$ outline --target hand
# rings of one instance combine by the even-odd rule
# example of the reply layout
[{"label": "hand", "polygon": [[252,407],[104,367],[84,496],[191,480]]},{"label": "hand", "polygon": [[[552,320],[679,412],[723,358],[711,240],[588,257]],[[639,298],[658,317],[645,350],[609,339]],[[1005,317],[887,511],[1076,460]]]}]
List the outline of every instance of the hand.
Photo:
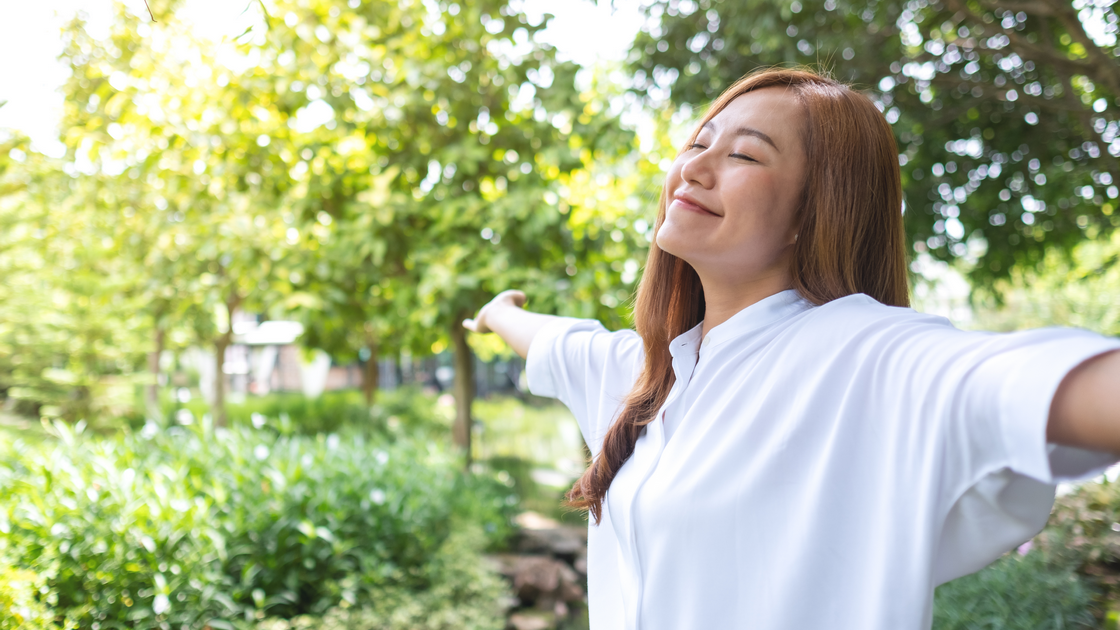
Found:
[{"label": "hand", "polygon": [[493,331],[488,322],[488,317],[496,311],[509,307],[519,308],[526,302],[526,295],[518,290],[507,290],[500,293],[480,309],[478,315],[473,319],[467,319],[463,321],[463,325],[466,329],[478,333],[488,333]]}]

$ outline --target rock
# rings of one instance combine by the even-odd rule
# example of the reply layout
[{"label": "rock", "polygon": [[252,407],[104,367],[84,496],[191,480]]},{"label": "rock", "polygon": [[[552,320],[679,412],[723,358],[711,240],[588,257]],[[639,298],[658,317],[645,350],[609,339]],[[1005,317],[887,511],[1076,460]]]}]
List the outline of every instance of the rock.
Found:
[{"label": "rock", "polygon": [[580,576],[565,562],[546,556],[524,556],[507,554],[493,557],[499,564],[499,572],[511,580],[515,592],[524,605],[536,605],[540,608],[552,607],[557,602],[571,602],[582,601],[584,594]]},{"label": "rock", "polygon": [[553,630],[556,626],[556,620],[551,613],[539,611],[524,611],[511,614],[507,623],[512,630]]},{"label": "rock", "polygon": [[587,559],[585,555],[583,556],[578,556],[573,563],[574,569],[580,573],[586,576],[587,574]]},{"label": "rock", "polygon": [[541,553],[565,556],[573,559],[586,548],[586,529],[561,525],[550,529],[523,529],[519,531],[515,547],[522,553]]},{"label": "rock", "polygon": [[513,520],[521,529],[527,529],[531,530],[542,529],[554,529],[561,526],[559,522],[533,511],[524,511],[515,516]]},{"label": "rock", "polygon": [[509,580],[520,604],[520,609],[510,613],[507,630],[552,630],[560,620],[571,616],[572,608],[581,609],[585,605],[586,561],[587,532],[585,528],[568,526],[534,512],[523,512],[514,519],[519,528],[513,547],[517,553],[496,555],[489,558],[497,567],[498,571]]}]

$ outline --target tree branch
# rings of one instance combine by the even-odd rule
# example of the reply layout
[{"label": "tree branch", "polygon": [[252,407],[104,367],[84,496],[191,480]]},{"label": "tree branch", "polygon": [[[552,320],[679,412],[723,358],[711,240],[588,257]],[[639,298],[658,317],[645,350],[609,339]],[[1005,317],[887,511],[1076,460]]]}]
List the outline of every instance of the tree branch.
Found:
[{"label": "tree branch", "polygon": [[[1071,7],[1060,0],[1016,0],[1012,1],[982,0],[984,7],[990,9],[1022,10],[1042,18],[1053,17],[1059,20],[1073,39],[1085,48],[1089,58],[1083,60],[1071,58],[1052,47],[1043,47],[1029,41],[1015,30],[1000,27],[1000,31],[1009,38],[1012,48],[1035,61],[1062,68],[1068,72],[1082,74],[1111,89],[1113,94],[1120,95],[1120,66],[1088,37],[1076,14]],[[968,16],[973,20],[983,22],[982,17],[974,12],[962,0],[950,0],[949,5],[955,10]]]},{"label": "tree branch", "polygon": [[1042,17],[1049,17],[1055,14],[1054,8],[1042,0],[1028,1],[1011,1],[987,0],[980,3],[986,8],[993,11],[1004,10],[1014,13],[1022,12],[1032,15]]},{"label": "tree branch", "polygon": [[1004,32],[1008,37],[1012,48],[1035,61],[1064,68],[1077,74],[1087,74],[1095,70],[1095,64],[1087,60],[1071,59],[1065,55],[1048,48],[1030,42],[1019,34],[1012,31]]},{"label": "tree branch", "polygon": [[[1063,101],[1036,97],[1022,92],[1019,97],[1020,101],[1040,111],[1054,111],[1067,112],[1079,115],[1086,111],[1084,105],[1079,102],[1067,104]],[[1002,102],[1006,102],[1005,92],[1009,89],[1018,89],[1022,86],[1017,85],[997,87],[982,81],[968,82],[972,89],[980,88],[982,92],[982,98],[990,99]],[[958,87],[963,80],[944,74],[938,74],[929,83],[945,89],[952,89]],[[1069,91],[1066,87],[1062,92]]]},{"label": "tree branch", "polygon": [[[1069,4],[1055,4],[1056,12],[1056,17],[1075,42],[1083,46],[1088,56],[1086,64],[1090,69],[1083,74],[1090,77],[1095,81],[1108,87],[1112,92],[1114,96],[1120,96],[1120,64],[1116,63],[1116,58],[1102,50],[1087,34],[1077,14]],[[1043,0],[1053,2],[1055,0]]]}]

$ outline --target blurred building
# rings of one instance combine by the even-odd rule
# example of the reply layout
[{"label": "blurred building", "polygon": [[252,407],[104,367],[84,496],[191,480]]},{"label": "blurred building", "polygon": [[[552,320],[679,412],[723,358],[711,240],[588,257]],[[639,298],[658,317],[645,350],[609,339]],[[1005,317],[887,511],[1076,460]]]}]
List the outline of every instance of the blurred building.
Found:
[{"label": "blurred building", "polygon": [[[315,398],[325,391],[362,388],[364,361],[337,363],[322,350],[305,350],[297,343],[305,328],[299,322],[282,320],[260,321],[252,314],[236,313],[232,322],[233,342],[226,350],[222,369],[230,401],[249,395],[265,395],[272,392],[299,392]],[[437,391],[451,390],[454,378],[453,360],[450,352],[422,357],[407,355],[378,358],[378,390],[391,390],[404,385],[417,385]],[[476,393],[480,396],[496,393],[519,393],[523,391],[522,376],[524,361],[517,357],[507,360],[484,362],[476,358],[474,372]],[[214,360],[212,350],[193,348],[181,356],[184,366],[197,371],[202,397],[212,401]]]}]

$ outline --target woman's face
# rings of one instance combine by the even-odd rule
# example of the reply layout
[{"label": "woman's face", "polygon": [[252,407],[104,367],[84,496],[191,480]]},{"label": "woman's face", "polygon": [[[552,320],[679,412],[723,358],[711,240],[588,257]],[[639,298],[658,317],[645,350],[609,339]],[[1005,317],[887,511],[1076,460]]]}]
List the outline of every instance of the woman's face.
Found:
[{"label": "woman's face", "polygon": [[656,235],[657,246],[691,264],[706,284],[710,280],[742,284],[770,277],[780,281],[784,275],[788,283],[789,263],[796,232],[794,215],[805,177],[806,159],[800,134],[804,114],[793,93],[785,88],[764,88],[737,97],[700,130],[695,142],[672,163],[666,185],[669,198],[665,219]]}]

